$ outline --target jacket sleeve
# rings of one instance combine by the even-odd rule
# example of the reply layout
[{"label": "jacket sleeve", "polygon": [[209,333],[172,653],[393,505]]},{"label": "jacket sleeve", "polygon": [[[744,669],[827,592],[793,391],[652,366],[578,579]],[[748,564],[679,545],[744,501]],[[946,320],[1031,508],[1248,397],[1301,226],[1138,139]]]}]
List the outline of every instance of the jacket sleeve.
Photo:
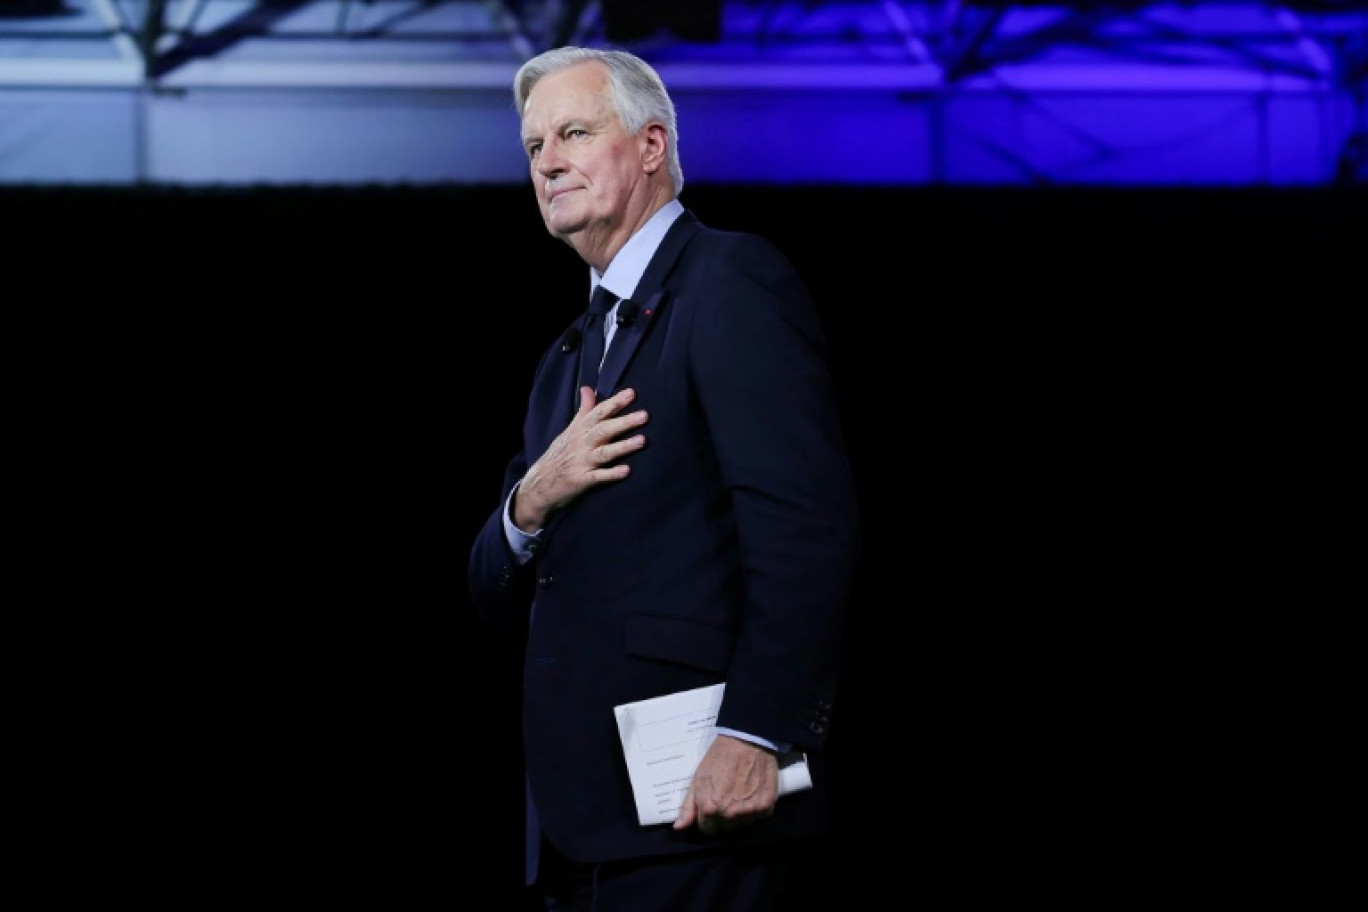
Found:
[{"label": "jacket sleeve", "polygon": [[770,242],[752,235],[734,235],[709,257],[709,276],[702,282],[689,363],[692,385],[703,407],[734,514],[746,581],[746,605],[717,724],[813,750],[825,741],[833,710],[842,637],[856,568],[860,536],[856,493],[818,310],[794,268]]}]

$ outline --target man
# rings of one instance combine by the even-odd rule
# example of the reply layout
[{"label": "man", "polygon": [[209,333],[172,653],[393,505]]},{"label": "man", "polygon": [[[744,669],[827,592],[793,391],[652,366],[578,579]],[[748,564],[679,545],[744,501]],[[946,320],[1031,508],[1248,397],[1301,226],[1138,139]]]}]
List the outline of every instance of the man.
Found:
[{"label": "man", "polygon": [[[515,76],[514,93],[536,196],[546,227],[588,263],[591,290],[620,298],[606,316],[607,352],[595,379],[602,324],[583,314],[546,350],[534,375],[521,447],[506,468],[499,500],[472,545],[468,570],[472,604],[489,625],[525,636],[523,723],[528,818],[527,876],[549,909],[612,912],[774,909],[797,851],[825,831],[829,784],[822,752],[833,720],[840,648],[858,552],[856,497],[817,311],[792,265],[764,238],[706,227],[677,199],[683,184],[673,103],[654,69],[629,53],[562,46],[526,62]],[[672,823],[643,825],[638,820],[613,707],[725,682],[715,730]],[[806,753],[813,787],[779,796],[779,756],[787,750]]]}]

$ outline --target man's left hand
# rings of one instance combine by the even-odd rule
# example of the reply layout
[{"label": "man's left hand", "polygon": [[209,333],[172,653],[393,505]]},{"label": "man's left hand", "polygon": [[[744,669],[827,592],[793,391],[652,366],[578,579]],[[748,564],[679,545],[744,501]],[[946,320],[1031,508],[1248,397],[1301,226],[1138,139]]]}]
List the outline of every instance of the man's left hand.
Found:
[{"label": "man's left hand", "polygon": [[771,817],[778,798],[778,761],[774,754],[760,746],[719,733],[708,748],[694,774],[679,815],[672,828],[682,830],[696,824],[703,834],[712,835]]}]

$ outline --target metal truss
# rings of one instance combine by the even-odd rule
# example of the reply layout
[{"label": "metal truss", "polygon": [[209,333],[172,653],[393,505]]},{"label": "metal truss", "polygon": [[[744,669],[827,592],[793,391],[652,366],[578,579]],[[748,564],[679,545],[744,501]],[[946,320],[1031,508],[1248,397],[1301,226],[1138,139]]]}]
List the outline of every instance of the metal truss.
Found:
[{"label": "metal truss", "polygon": [[[798,63],[813,67],[901,63],[934,68],[945,87],[1006,68],[1049,62],[1080,66],[1103,62],[1179,68],[1217,65],[1320,82],[1360,94],[1366,81],[1368,2],[1324,0],[1319,2],[1169,3],[1135,2],[991,3],[962,0],[812,2],[808,0],[728,0],[697,5],[684,0],[636,5],[608,0],[81,0],[0,0],[0,38],[124,40],[138,51],[147,79],[155,81],[189,62],[229,56],[245,45],[276,42],[307,58],[311,48],[381,44],[442,48],[446,59],[520,61],[545,48],[569,44],[626,46],[655,61],[684,61],[741,66]],[[680,10],[718,17],[714,41],[680,34]],[[101,12],[101,27],[62,28],[61,17],[85,4]],[[633,32],[614,25],[625,9],[632,9]]]},{"label": "metal truss", "polygon": [[[299,47],[326,42],[359,44],[381,40],[411,44],[443,45],[465,49],[478,59],[482,47],[492,46],[500,53],[528,57],[538,49],[530,38],[524,11],[515,3],[450,0],[333,0],[260,0],[248,3],[223,0],[108,0],[118,12],[121,29],[138,36],[149,78],[158,79],[190,61],[218,56],[248,42],[267,40],[289,42]],[[467,8],[470,15],[435,17],[436,12],[449,13],[457,7]]]},{"label": "metal truss", "polygon": [[[1230,4],[1207,4],[1205,10],[1191,4],[1119,3],[1079,3],[1011,8],[1003,4],[964,4],[955,9],[936,36],[936,49],[948,83],[993,70],[1001,66],[1029,62],[1061,48],[1106,55],[1113,60],[1174,67],[1220,63],[1269,74],[1281,74],[1310,80],[1335,79],[1343,83],[1355,79],[1348,42],[1364,28],[1364,17],[1325,20],[1321,15],[1332,13],[1331,4],[1246,3],[1251,14],[1243,25],[1229,25]],[[1010,12],[1033,14],[1026,23],[1011,31],[1004,27]]]}]

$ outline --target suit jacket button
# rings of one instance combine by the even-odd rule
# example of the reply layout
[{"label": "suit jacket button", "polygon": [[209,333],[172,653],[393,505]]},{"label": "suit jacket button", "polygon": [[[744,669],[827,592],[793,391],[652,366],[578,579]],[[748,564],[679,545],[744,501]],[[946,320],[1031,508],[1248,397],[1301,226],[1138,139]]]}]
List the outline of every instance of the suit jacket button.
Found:
[{"label": "suit jacket button", "polygon": [[824,734],[826,730],[826,727],[824,723],[820,721],[812,721],[809,726],[809,730],[814,734],[820,736]]}]

